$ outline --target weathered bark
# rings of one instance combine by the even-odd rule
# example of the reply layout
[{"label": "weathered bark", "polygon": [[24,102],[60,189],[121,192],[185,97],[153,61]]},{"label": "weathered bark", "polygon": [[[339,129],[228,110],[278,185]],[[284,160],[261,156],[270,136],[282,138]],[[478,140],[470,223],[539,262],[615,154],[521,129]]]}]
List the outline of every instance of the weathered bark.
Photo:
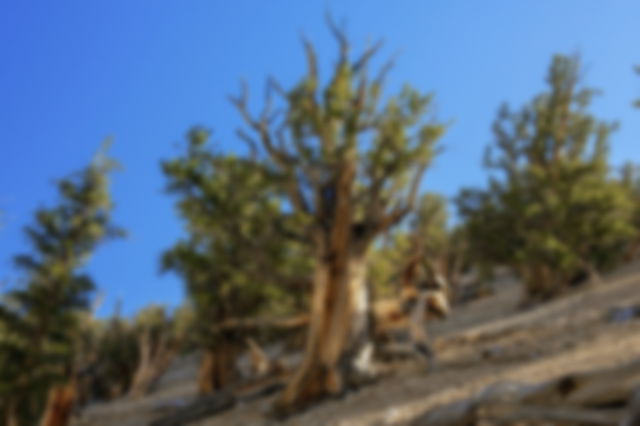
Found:
[{"label": "weathered bark", "polygon": [[19,426],[19,422],[17,411],[17,404],[15,398],[9,398],[6,403],[5,412],[5,422],[6,426]]},{"label": "weathered bark", "polygon": [[228,343],[222,343],[214,348],[208,349],[205,353],[202,359],[198,375],[198,390],[201,395],[205,395],[217,391],[222,390],[232,382],[235,372],[235,351],[233,346]]},{"label": "weathered bark", "polygon": [[128,394],[133,397],[141,397],[147,394],[163,373],[167,370],[178,351],[180,346],[179,341],[170,342],[166,335],[161,336],[157,342],[153,342],[150,333],[143,333],[140,339],[139,345],[140,349],[140,361],[131,383]]},{"label": "weathered bark", "polygon": [[548,265],[538,264],[523,265],[516,269],[520,272],[520,276],[525,284],[529,301],[536,302],[549,300],[565,291],[568,284],[565,280],[558,276],[560,274],[554,272]]},{"label": "weathered bark", "polygon": [[270,367],[270,361],[268,357],[262,349],[253,338],[248,338],[246,341],[249,349],[249,353],[251,373],[254,376],[260,376],[265,374],[269,371]]},{"label": "weathered bark", "polygon": [[630,245],[627,250],[624,257],[627,262],[630,262],[640,257],[640,238],[636,238]]},{"label": "weathered bark", "polygon": [[281,362],[276,359],[271,359],[257,343],[254,339],[248,338],[246,341],[249,348],[250,366],[250,373],[253,378],[260,378],[277,373],[282,373],[285,369]]},{"label": "weathered bark", "polygon": [[582,265],[584,278],[583,282],[577,283],[579,284],[596,285],[600,284],[602,280],[600,273],[598,269],[594,263],[588,260],[587,256],[585,256],[582,262]]},{"label": "weathered bark", "polygon": [[345,259],[336,258],[323,261],[316,266],[312,299],[310,325],[307,338],[305,357],[301,365],[276,404],[275,409],[277,414],[286,415],[322,397],[341,394],[345,389],[346,381],[350,375],[356,373],[354,363],[358,358],[360,367],[368,362],[359,357],[361,351],[365,354],[371,350],[365,348],[369,338],[369,308],[368,290],[365,279],[366,271],[366,255],[358,254]]},{"label": "weathered bark", "polygon": [[76,398],[77,398],[75,382],[72,381],[66,384],[53,387],[49,392],[46,405],[45,410],[41,419],[40,426],[65,426],[69,423]]}]

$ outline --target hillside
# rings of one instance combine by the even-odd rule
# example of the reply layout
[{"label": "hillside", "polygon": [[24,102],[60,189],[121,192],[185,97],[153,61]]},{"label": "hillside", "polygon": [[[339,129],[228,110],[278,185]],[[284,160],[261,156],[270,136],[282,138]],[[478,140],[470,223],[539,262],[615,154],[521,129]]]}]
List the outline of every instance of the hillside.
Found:
[{"label": "hillside", "polygon": [[[570,373],[616,366],[640,358],[640,319],[611,314],[621,308],[640,304],[640,262],[625,267],[607,276],[602,284],[596,287],[581,289],[555,301],[526,310],[520,309],[521,291],[517,284],[508,282],[500,283],[495,295],[469,303],[454,311],[449,319],[429,325],[438,357],[438,365],[429,371],[422,364],[407,361],[400,364],[393,374],[342,399],[328,401],[286,421],[287,425],[404,425],[435,407],[470,397],[489,385],[498,382],[511,381],[537,383]],[[139,426],[161,416],[163,412],[184,404],[195,394],[196,356],[178,361],[162,380],[155,393],[140,401],[123,400],[91,406],[74,422],[74,426]],[[192,423],[199,426],[259,425],[272,423],[262,415],[270,403],[269,397],[249,403],[241,404],[222,414]]]}]

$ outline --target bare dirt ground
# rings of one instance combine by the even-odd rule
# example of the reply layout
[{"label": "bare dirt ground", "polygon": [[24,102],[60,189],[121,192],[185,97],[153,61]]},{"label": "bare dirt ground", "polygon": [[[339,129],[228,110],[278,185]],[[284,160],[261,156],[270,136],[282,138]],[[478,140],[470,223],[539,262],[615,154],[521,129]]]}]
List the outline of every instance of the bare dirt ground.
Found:
[{"label": "bare dirt ground", "polygon": [[[522,291],[517,284],[501,283],[495,295],[462,306],[446,320],[430,325],[438,358],[437,367],[430,369],[417,362],[405,362],[390,376],[339,399],[330,400],[286,421],[285,425],[403,425],[436,406],[470,397],[488,385],[499,381],[540,382],[568,373],[615,366],[640,358],[640,318],[612,321],[609,313],[614,309],[640,303],[640,262],[625,267],[610,275],[598,286],[579,290],[560,299],[528,310],[518,309]],[[161,415],[164,407],[180,405],[195,395],[195,359],[184,359],[163,378],[157,391],[145,399],[134,401],[125,399],[89,407],[73,426],[142,426]],[[198,426],[264,425],[278,424],[264,416],[272,399],[266,398],[251,403],[238,405],[229,411],[191,424]]]}]

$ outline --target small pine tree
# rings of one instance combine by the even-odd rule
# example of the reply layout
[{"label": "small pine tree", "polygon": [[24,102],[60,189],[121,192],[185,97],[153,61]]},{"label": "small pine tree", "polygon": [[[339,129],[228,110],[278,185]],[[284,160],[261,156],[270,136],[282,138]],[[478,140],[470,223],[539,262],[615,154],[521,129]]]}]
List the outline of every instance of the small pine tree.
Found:
[{"label": "small pine tree", "polygon": [[637,258],[640,253],[640,167],[629,163],[623,167],[622,176],[622,183],[625,189],[628,191],[628,195],[633,204],[633,208],[632,225],[634,229],[634,234],[630,240],[628,247],[626,256],[627,260],[632,260]]},{"label": "small pine tree", "polygon": [[234,353],[244,341],[241,329],[228,326],[230,322],[262,314],[290,313],[298,304],[296,300],[301,290],[293,291],[289,284],[306,275],[308,268],[303,252],[304,245],[295,243],[284,236],[283,229],[297,229],[299,220],[295,215],[283,215],[277,179],[265,166],[250,159],[215,153],[207,144],[208,132],[202,129],[193,129],[188,136],[188,146],[185,155],[163,163],[163,170],[168,179],[168,191],[178,197],[178,212],[185,221],[187,236],[163,255],[162,265],[165,270],[173,270],[183,277],[195,314],[195,331],[205,352],[200,375],[200,392],[206,393],[225,386],[232,378]]},{"label": "small pine tree", "polygon": [[46,396],[59,384],[66,384],[73,378],[75,356],[74,345],[77,340],[81,315],[89,308],[89,299],[95,287],[93,280],[82,268],[102,240],[120,235],[121,231],[111,225],[110,214],[112,203],[109,195],[108,174],[117,164],[102,151],[86,169],[58,183],[60,202],[56,207],[39,209],[35,216],[35,223],[24,230],[33,249],[33,253],[16,256],[15,263],[24,273],[24,278],[19,287],[5,294],[0,303],[0,391],[3,417],[8,425],[35,424],[37,417],[45,407]]},{"label": "small pine tree", "polygon": [[129,395],[133,397],[140,397],[146,395],[153,387],[181,350],[192,325],[192,311],[184,306],[176,311],[172,317],[168,315],[164,307],[152,305],[140,311],[134,321],[133,333],[136,339],[137,349],[137,364],[135,372],[132,376],[129,391]]},{"label": "small pine tree", "polygon": [[624,242],[632,231],[630,225],[631,206],[621,184],[611,177],[608,161],[609,141],[613,125],[599,121],[586,111],[595,91],[579,87],[579,62],[571,57],[557,56],[552,61],[547,80],[549,91],[541,95],[516,113],[503,106],[494,125],[495,145],[488,149],[487,167],[502,173],[492,176],[488,190],[463,190],[458,201],[461,215],[465,219],[475,256],[486,262],[509,265],[519,272],[533,298],[546,298],[562,292],[572,283],[586,279],[597,281],[599,271],[612,266],[620,260]]}]

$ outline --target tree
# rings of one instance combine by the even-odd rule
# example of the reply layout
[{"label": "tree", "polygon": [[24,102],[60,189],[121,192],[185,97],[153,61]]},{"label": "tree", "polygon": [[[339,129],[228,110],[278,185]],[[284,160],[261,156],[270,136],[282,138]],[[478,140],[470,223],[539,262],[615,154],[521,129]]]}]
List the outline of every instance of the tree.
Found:
[{"label": "tree", "polygon": [[388,299],[398,296],[398,283],[402,268],[406,263],[410,245],[409,237],[406,231],[396,228],[385,237],[376,242],[369,257],[369,269],[368,273],[372,292],[375,299]]},{"label": "tree", "polygon": [[291,241],[283,235],[283,229],[296,229],[299,217],[282,215],[282,196],[277,184],[277,178],[268,168],[252,159],[217,153],[207,143],[210,134],[203,129],[193,129],[188,136],[188,146],[185,155],[163,163],[163,170],[168,179],[168,191],[178,197],[178,210],[186,225],[187,236],[163,255],[162,263],[164,270],[173,270],[183,277],[195,312],[195,327],[200,344],[205,350],[199,377],[199,389],[204,393],[223,388],[233,379],[235,354],[244,344],[244,331],[239,327],[228,326],[231,321],[261,314],[280,314],[294,311],[300,291],[293,288],[297,278],[305,275],[308,268],[303,245]]},{"label": "tree", "polygon": [[629,199],[633,202],[633,206],[632,225],[634,229],[634,234],[630,240],[626,256],[627,260],[632,260],[638,257],[640,253],[640,167],[629,163],[623,167],[622,176],[622,183],[624,187],[628,192]]},{"label": "tree", "polygon": [[187,306],[176,310],[172,318],[168,316],[164,307],[152,305],[140,311],[137,315],[134,322],[134,333],[137,343],[137,366],[135,372],[132,376],[128,394],[132,397],[140,397],[147,394],[179,353],[192,325],[192,312]]},{"label": "tree", "polygon": [[96,354],[93,363],[87,371],[88,383],[85,393],[88,399],[109,400],[122,396],[129,390],[137,367],[138,353],[136,331],[131,321],[121,317],[118,311],[110,318],[98,321],[95,328],[90,348]]},{"label": "tree", "polygon": [[532,298],[547,298],[560,293],[573,283],[587,279],[593,282],[598,281],[598,272],[611,266],[620,260],[625,240],[629,238],[631,206],[620,182],[611,177],[608,156],[611,132],[615,126],[598,120],[587,111],[594,91],[579,85],[579,63],[577,59],[563,56],[554,56],[547,79],[549,89],[519,111],[514,112],[504,105],[494,125],[495,144],[488,149],[486,165],[499,173],[491,177],[488,189],[465,189],[458,198],[458,205],[470,238],[471,250],[480,261],[513,266],[523,279]]},{"label": "tree", "polygon": [[[629,260],[634,259],[640,254],[640,167],[631,163],[627,163],[623,168],[622,177],[622,182],[625,187],[629,191],[630,197],[633,201],[634,209],[633,218],[632,222],[636,232],[635,238],[633,238],[629,246],[627,257]],[[634,103],[635,108],[640,108],[640,99],[637,99]],[[640,76],[640,66],[636,66],[635,71]]]},{"label": "tree", "polygon": [[371,280],[377,293],[381,289],[386,296],[396,295],[403,299],[414,297],[417,290],[418,282],[433,280],[436,273],[440,273],[444,279],[447,271],[449,244],[449,232],[447,228],[448,215],[446,201],[441,195],[433,193],[425,193],[417,200],[415,211],[408,217],[409,221],[408,226],[403,229],[397,229],[385,238],[380,245],[375,247],[372,254],[371,271]]},{"label": "tree", "polygon": [[[239,134],[266,165],[281,176],[291,209],[309,219],[304,239],[313,243],[314,268],[310,321],[304,359],[276,404],[277,413],[287,414],[324,396],[339,394],[345,390],[351,375],[359,373],[354,361],[359,354],[369,353],[369,299],[366,281],[367,255],[375,238],[401,221],[412,209],[425,171],[433,159],[435,144],[445,128],[434,120],[424,120],[434,96],[421,94],[407,85],[398,95],[382,101],[382,85],[389,66],[383,67],[378,75],[371,77],[370,60],[380,47],[379,43],[364,51],[360,57],[354,58],[349,54],[349,45],[343,32],[330,22],[330,28],[339,45],[338,59],[326,83],[320,77],[316,54],[311,43],[304,41],[308,67],[306,75],[291,90],[285,90],[273,80],[268,83],[264,108],[257,116],[249,111],[247,86],[232,101],[242,116],[249,131],[240,130]],[[283,117],[276,113],[273,94],[279,94]]]},{"label": "tree", "polygon": [[60,201],[56,207],[39,209],[35,215],[35,224],[27,227],[25,231],[34,253],[15,256],[15,264],[25,273],[22,285],[4,295],[0,305],[0,390],[3,416],[7,425],[35,424],[37,415],[44,409],[41,426],[65,425],[75,398],[74,389],[77,356],[74,350],[83,313],[87,311],[90,297],[95,286],[92,279],[83,268],[90,256],[101,242],[108,238],[121,235],[121,231],[111,225],[110,214],[112,205],[109,193],[108,174],[116,165],[102,150],[87,168],[58,183]]},{"label": "tree", "polygon": [[412,244],[412,251],[411,256],[415,258],[419,267],[423,270],[421,279],[435,279],[435,275],[440,275],[443,279],[446,275],[449,240],[447,225],[448,215],[446,200],[438,194],[428,193],[422,196],[417,205],[416,211],[412,218],[409,231]]},{"label": "tree", "polygon": [[[640,98],[639,98],[635,100],[634,105],[636,108],[640,108]],[[640,75],[640,66],[636,66],[634,70],[635,70],[636,74]]]}]

